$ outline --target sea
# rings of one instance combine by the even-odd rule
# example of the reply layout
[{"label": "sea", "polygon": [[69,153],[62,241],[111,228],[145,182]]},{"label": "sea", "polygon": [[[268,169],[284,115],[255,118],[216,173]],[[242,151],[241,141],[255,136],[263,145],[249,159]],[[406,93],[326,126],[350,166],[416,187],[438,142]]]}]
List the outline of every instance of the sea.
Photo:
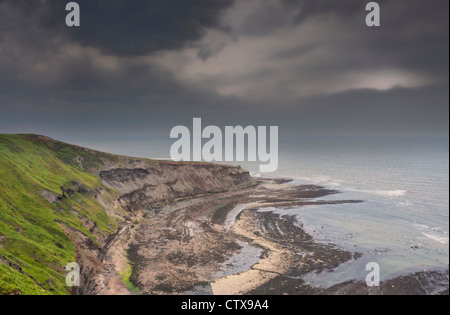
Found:
[{"label": "sea", "polygon": [[[361,258],[343,264],[331,272],[307,275],[306,279],[313,285],[327,287],[349,280],[364,280],[367,274],[366,265],[370,262],[376,262],[380,267],[382,281],[404,274],[428,270],[448,270],[449,262],[449,137],[425,136],[385,136],[381,137],[337,136],[309,136],[305,137],[279,137],[279,165],[276,173],[259,173],[259,163],[249,162],[236,163],[247,169],[256,177],[289,178],[297,185],[312,184],[339,191],[322,199],[327,200],[361,200],[361,203],[330,205],[313,205],[280,210],[268,209],[260,210],[295,215],[303,228],[320,242],[332,244],[340,248],[362,254]],[[170,139],[163,137],[91,138],[60,139],[76,144],[111,153],[147,158],[169,159]]]}]

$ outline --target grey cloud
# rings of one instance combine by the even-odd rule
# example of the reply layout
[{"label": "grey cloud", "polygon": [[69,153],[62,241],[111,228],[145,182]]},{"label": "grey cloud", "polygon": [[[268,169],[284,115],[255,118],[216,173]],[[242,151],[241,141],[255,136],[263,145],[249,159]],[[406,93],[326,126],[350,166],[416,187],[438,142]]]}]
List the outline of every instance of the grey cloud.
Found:
[{"label": "grey cloud", "polygon": [[296,10],[295,17],[293,21],[296,23],[301,23],[308,19],[308,18],[320,15],[335,15],[343,17],[348,17],[354,14],[362,14],[363,10],[368,2],[351,0],[330,1],[324,0],[282,0],[285,7],[289,10]]},{"label": "grey cloud", "polygon": [[113,1],[103,0],[80,0],[79,3],[83,11],[82,19],[83,23],[82,27],[65,33],[81,44],[99,48],[106,53],[120,55],[141,55],[156,51],[168,49],[178,49],[192,41],[198,40],[204,33],[205,28],[213,28],[218,26],[218,21],[222,12],[232,4],[234,0],[193,0],[189,1],[181,0],[154,0],[150,1],[134,0],[117,0]]},{"label": "grey cloud", "polygon": [[[446,80],[449,64],[449,42],[448,38],[449,24],[449,0],[437,0],[432,2],[403,0],[392,1],[386,0],[378,1],[381,7],[382,27],[370,29],[366,27],[364,23],[366,14],[365,7],[367,2],[351,0],[334,1],[324,0],[283,0],[286,19],[281,23],[268,23],[272,28],[279,29],[289,23],[296,25],[315,19],[325,24],[330,23],[331,18],[336,26],[342,33],[341,39],[320,43],[316,47],[311,45],[306,47],[302,46],[280,53],[276,57],[281,58],[298,55],[315,48],[322,48],[335,52],[336,60],[329,60],[329,63],[334,63],[337,67],[358,68],[364,69],[373,65],[377,67],[393,67],[421,71],[434,77],[438,76],[440,80]],[[253,15],[255,27],[262,30],[263,21],[258,19]],[[294,17],[290,19],[288,12],[294,12]],[[310,36],[314,38],[318,34],[311,32]],[[346,58],[351,64],[345,63]],[[244,27],[244,32],[249,31]]]},{"label": "grey cloud", "polygon": [[[35,0],[33,5],[30,0],[2,0],[0,4],[7,3],[14,12],[10,12],[21,20],[31,19],[35,25],[48,31],[50,36],[58,35],[85,45],[98,48],[109,54],[134,56],[167,49],[178,49],[192,41],[197,40],[203,36],[205,28],[211,28],[218,27],[221,14],[232,4],[234,0],[186,0],[154,0],[150,1],[134,0],[78,0],[81,10],[82,27],[76,28],[67,28],[64,21],[66,15],[65,6],[68,1],[60,0]],[[8,25],[0,22],[4,29],[9,29]]]},{"label": "grey cloud", "polygon": [[[235,6],[249,0],[154,1],[122,0],[81,0],[83,26],[80,30],[67,28],[64,24],[66,0],[35,0],[40,5],[32,5],[30,0],[0,0],[0,132],[34,132],[52,135],[77,133],[134,134],[162,132],[165,136],[173,125],[190,123],[193,117],[203,117],[207,124],[250,124],[279,125],[281,132],[293,134],[317,133],[340,134],[405,133],[448,133],[448,0],[436,0],[432,3],[418,0],[380,0],[382,11],[382,28],[369,30],[364,24],[365,1],[329,0],[285,1],[257,1],[240,25],[234,25],[233,20],[221,21],[221,13],[234,14]],[[432,78],[429,83],[407,88],[392,86],[386,90],[341,88],[337,94],[332,88],[354,74],[368,75],[379,70],[403,72],[405,77]],[[180,76],[184,63],[186,47],[204,64],[212,63],[211,69],[220,69],[209,77],[200,72],[198,82],[193,75]],[[249,86],[250,94],[262,96],[256,100],[246,95],[222,95],[215,88],[222,85]],[[165,56],[170,53],[179,54],[180,67],[167,68],[151,59],[158,54]],[[232,38],[205,37],[205,30],[212,30]],[[240,64],[241,59],[250,61],[230,72],[234,62]],[[296,33],[305,29],[310,30],[296,42]],[[221,61],[222,53],[234,52],[226,62]],[[324,30],[333,30],[332,36],[323,35]],[[247,67],[257,58],[256,68]],[[302,89],[315,91],[303,94]]]},{"label": "grey cloud", "polygon": [[319,16],[327,16],[331,15],[343,18],[347,18],[355,15],[364,16],[365,3],[353,0],[342,0],[338,1],[322,0],[267,0],[264,4],[255,7],[241,27],[240,31],[244,34],[264,36],[284,27],[291,27],[302,23],[311,18],[315,18]]}]

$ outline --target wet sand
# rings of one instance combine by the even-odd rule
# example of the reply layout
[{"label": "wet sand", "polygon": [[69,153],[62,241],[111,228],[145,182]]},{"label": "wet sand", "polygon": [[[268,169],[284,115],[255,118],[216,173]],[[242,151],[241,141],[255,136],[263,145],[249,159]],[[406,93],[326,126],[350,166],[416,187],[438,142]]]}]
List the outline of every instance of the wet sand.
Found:
[{"label": "wet sand", "polygon": [[[257,209],[271,207],[279,209],[320,204],[340,204],[362,202],[358,200],[339,200],[337,192],[313,185],[291,186],[288,180],[262,180],[258,186],[244,190],[227,192],[179,202],[143,211],[137,223],[111,249],[109,261],[115,268],[116,274],[124,268],[133,266],[130,281],[144,294],[215,294],[224,295],[239,294],[382,294],[448,294],[448,270],[407,275],[382,283],[380,288],[370,289],[362,282],[348,282],[326,289],[311,287],[303,281],[302,277],[313,272],[331,271],[343,263],[359,258],[361,254],[342,250],[331,244],[318,243],[302,229],[302,224],[293,216],[277,214]],[[124,286],[117,283],[117,277],[109,275],[103,294],[117,293],[122,295]],[[317,200],[317,198],[336,194],[336,200]]]}]

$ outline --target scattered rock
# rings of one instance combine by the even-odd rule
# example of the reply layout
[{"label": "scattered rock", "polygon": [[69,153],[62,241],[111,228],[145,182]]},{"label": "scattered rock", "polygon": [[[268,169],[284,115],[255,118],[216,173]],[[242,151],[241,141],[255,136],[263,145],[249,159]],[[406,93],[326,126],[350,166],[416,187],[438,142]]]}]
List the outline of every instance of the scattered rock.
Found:
[{"label": "scattered rock", "polygon": [[58,200],[58,196],[52,192],[48,191],[49,190],[45,190],[38,193],[43,197],[49,202],[52,204],[55,204]]}]

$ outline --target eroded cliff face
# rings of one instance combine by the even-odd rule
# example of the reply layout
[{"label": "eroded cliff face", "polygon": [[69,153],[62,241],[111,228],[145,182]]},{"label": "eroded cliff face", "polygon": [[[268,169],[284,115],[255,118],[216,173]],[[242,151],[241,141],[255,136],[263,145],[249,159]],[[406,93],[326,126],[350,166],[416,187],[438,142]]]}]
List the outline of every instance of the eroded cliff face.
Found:
[{"label": "eroded cliff face", "polygon": [[[103,275],[110,266],[105,265],[105,255],[112,243],[131,225],[138,212],[161,204],[200,195],[244,188],[256,184],[246,171],[236,167],[198,163],[176,163],[114,155],[60,142],[44,136],[34,135],[0,135],[0,294],[92,294],[101,289],[105,281]],[[67,272],[64,267],[70,262],[77,262],[81,268],[81,287],[70,290],[65,283]]]},{"label": "eroded cliff face", "polygon": [[[238,167],[203,163],[177,163],[166,161],[157,161],[124,157],[113,163],[105,161],[101,167],[90,171],[99,177],[104,187],[117,192],[117,197],[113,200],[105,200],[102,196],[102,190],[98,192],[97,199],[109,215],[117,216],[117,208],[126,210],[127,214],[118,217],[121,223],[117,232],[105,239],[96,250],[90,242],[81,242],[78,246],[78,256],[84,267],[82,271],[82,285],[73,293],[80,294],[99,294],[104,291],[109,280],[105,273],[111,272],[115,268],[104,261],[105,256],[109,248],[117,238],[121,237],[122,232],[127,232],[133,221],[135,214],[148,209],[156,208],[164,204],[204,195],[242,189],[257,185],[257,181],[250,176],[249,172]],[[98,252],[97,258],[93,253]]]},{"label": "eroded cliff face", "polygon": [[127,168],[116,168],[106,171],[101,171],[99,175],[104,185],[120,192],[121,196],[118,200],[122,207],[130,211],[145,209],[159,204],[201,195],[221,192],[249,187],[255,185],[256,181],[252,179],[248,172],[238,167],[198,163],[176,163],[163,161],[150,165],[137,161],[128,163]]},{"label": "eroded cliff face", "polygon": [[[257,181],[250,176],[249,172],[238,167],[200,163],[177,163],[165,161],[155,161],[122,157],[121,161],[112,163],[106,160],[101,167],[90,171],[98,176],[106,189],[116,191],[118,196],[113,200],[103,198],[105,189],[98,189],[97,199],[109,216],[116,217],[121,223],[116,233],[102,239],[99,246],[80,236],[75,239],[78,249],[77,259],[81,262],[82,268],[81,286],[75,290],[73,294],[98,294],[105,289],[106,281],[105,273],[111,272],[115,267],[106,265],[104,259],[111,244],[125,231],[131,226],[136,212],[157,207],[163,204],[203,195],[247,188],[256,185]],[[127,212],[118,215],[117,209],[123,209]]]}]

